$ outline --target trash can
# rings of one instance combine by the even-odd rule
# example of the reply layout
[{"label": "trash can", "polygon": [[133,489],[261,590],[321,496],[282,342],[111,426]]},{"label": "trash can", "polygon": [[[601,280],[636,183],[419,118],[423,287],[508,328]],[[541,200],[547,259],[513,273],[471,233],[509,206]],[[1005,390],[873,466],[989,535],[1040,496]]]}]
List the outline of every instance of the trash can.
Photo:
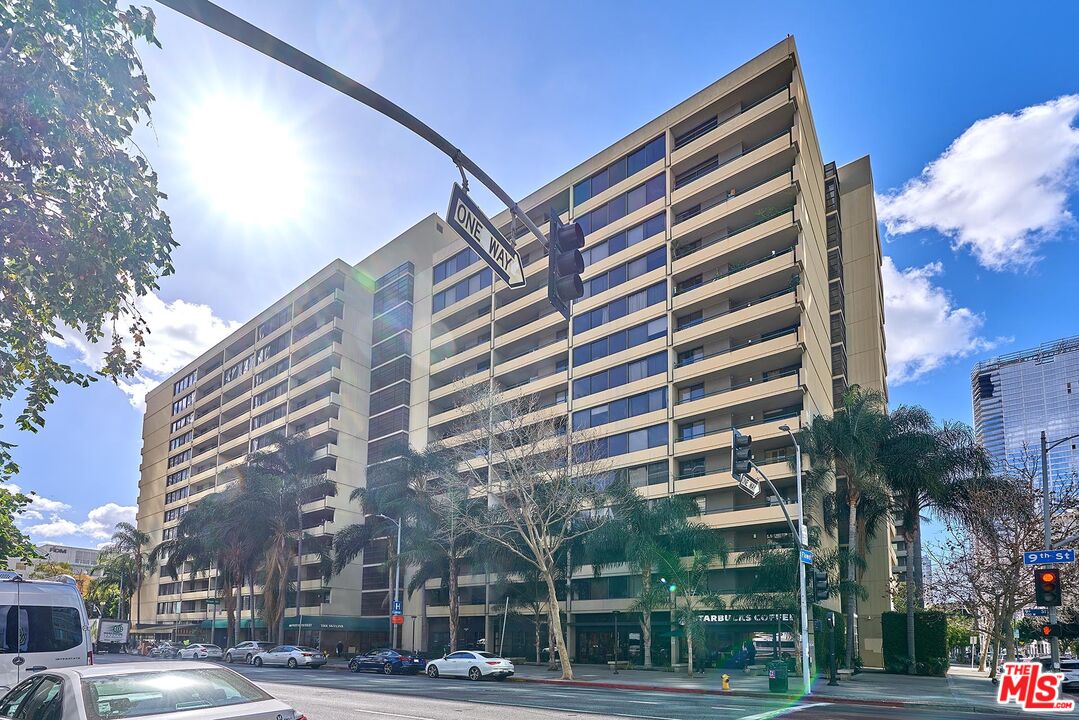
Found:
[{"label": "trash can", "polygon": [[786,693],[789,689],[789,684],[788,680],[789,676],[788,669],[786,663],[782,661],[773,661],[768,664],[769,692]]}]

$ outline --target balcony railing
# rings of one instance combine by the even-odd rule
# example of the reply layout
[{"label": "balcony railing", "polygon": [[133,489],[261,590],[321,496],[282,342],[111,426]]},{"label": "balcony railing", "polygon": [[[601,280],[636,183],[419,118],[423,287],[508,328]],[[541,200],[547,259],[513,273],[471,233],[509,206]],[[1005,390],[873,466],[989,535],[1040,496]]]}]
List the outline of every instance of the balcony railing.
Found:
[{"label": "balcony railing", "polygon": [[[744,423],[740,423],[736,426],[741,430],[775,422],[781,420],[797,417],[801,415],[801,409],[793,409],[761,420],[761,421],[749,424]],[[675,438],[675,442],[683,442],[709,436],[730,432],[734,425],[728,425],[723,427],[696,434],[691,437],[679,438]]]},{"label": "balcony railing", "polygon": [[709,359],[731,353],[746,347],[789,335],[794,334],[798,332],[798,326],[794,326],[774,333],[765,334],[759,337],[732,344],[729,348],[676,361],[673,367],[678,368],[694,364]]},{"label": "balcony railing", "polygon": [[701,178],[706,176],[719,169],[744,157],[750,153],[785,135],[789,136],[790,132],[789,128],[744,148],[740,154],[720,162],[717,156],[696,166],[695,167],[676,176],[674,182],[674,190],[680,189]]},{"label": "balcony railing", "polygon": [[698,288],[715,281],[721,280],[758,265],[785,255],[794,251],[797,246],[792,245],[749,262],[733,266],[727,270],[717,272],[713,277],[708,280],[703,280],[694,284],[686,286],[679,285],[675,287],[673,294],[676,296]]},{"label": "balcony railing", "polygon": [[783,215],[794,210],[794,203],[790,206],[778,209],[773,212],[768,212],[761,217],[751,222],[719,234],[706,241],[695,241],[674,249],[674,256],[676,260],[690,255],[719,242],[730,238]]},{"label": "balcony railing", "polygon": [[799,276],[796,275],[792,277],[792,282],[786,287],[780,290],[763,295],[757,298],[732,304],[727,309],[680,324],[674,329],[677,331],[687,329],[703,323],[767,301],[796,291],[799,281]]},{"label": "balcony railing", "polygon": [[787,169],[765,179],[742,188],[738,193],[730,192],[694,206],[675,215],[673,224],[677,225],[715,207],[743,196],[747,193],[780,177],[791,174],[791,170]]},{"label": "balcony railing", "polygon": [[772,381],[778,379],[799,374],[800,368],[795,368],[770,374],[766,373],[759,378],[736,383],[728,387],[684,398],[680,397],[676,400],[675,404],[681,404],[695,401],[731,392],[737,390]]},{"label": "balcony railing", "polygon": [[676,150],[699,138],[704,136],[732,121],[736,118],[777,95],[789,91],[789,85],[785,85],[743,106],[738,113],[720,122],[716,116],[698,125],[674,139],[673,149]]},{"label": "balcony railing", "polygon": [[532,346],[509,355],[498,361],[500,363],[509,362],[516,359],[558,343],[565,343],[568,338],[555,338],[543,343]]}]

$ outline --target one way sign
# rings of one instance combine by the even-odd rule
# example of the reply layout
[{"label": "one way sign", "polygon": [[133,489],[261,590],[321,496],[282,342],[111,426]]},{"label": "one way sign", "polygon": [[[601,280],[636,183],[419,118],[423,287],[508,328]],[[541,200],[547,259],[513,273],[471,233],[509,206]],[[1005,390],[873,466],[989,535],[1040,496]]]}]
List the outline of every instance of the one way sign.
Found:
[{"label": "one way sign", "polygon": [[494,271],[501,278],[512,288],[524,287],[525,283],[521,259],[512,243],[501,235],[459,184],[454,183],[450,199],[446,220]]}]

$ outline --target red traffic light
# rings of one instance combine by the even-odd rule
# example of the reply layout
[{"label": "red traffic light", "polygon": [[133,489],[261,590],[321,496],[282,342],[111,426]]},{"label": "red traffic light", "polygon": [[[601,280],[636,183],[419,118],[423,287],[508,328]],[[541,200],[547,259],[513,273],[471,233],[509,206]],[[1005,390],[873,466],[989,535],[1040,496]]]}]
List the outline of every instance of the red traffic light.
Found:
[{"label": "red traffic light", "polygon": [[1048,637],[1052,635],[1052,629],[1050,625],[1041,625],[1041,631],[1043,636]]},{"label": "red traffic light", "polygon": [[1045,570],[1041,572],[1040,577],[1041,582],[1047,585],[1055,584],[1059,578],[1059,573],[1055,570]]}]

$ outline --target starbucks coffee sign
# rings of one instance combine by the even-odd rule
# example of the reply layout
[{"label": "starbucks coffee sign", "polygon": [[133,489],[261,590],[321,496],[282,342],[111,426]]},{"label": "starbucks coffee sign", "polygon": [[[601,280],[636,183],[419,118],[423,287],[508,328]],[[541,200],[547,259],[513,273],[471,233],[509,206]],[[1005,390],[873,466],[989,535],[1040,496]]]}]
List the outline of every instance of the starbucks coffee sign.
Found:
[{"label": "starbucks coffee sign", "polygon": [[756,610],[735,610],[719,612],[698,614],[698,621],[710,624],[726,623],[735,624],[762,624],[793,623],[795,619],[794,613]]}]

